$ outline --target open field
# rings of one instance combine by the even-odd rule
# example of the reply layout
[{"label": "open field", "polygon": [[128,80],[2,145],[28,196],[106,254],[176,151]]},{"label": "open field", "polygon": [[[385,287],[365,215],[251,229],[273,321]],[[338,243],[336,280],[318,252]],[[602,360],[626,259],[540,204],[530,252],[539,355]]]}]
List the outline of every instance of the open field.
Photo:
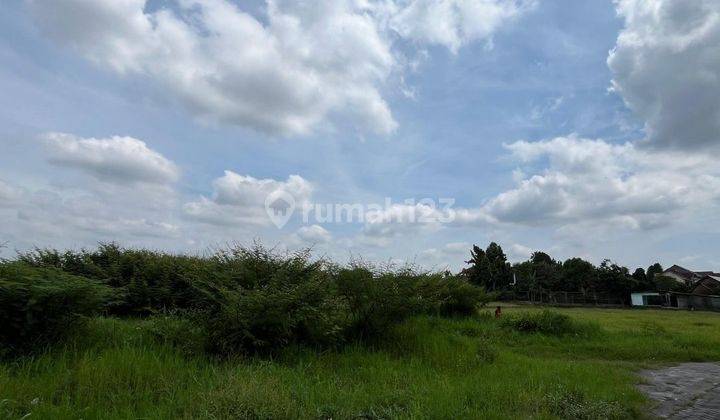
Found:
[{"label": "open field", "polygon": [[[86,332],[61,347],[38,356],[0,365],[0,415],[16,419],[31,413],[33,418],[168,418],[173,417],[242,418],[373,418],[506,417],[573,418],[637,417],[644,414],[647,402],[635,388],[637,369],[683,361],[720,360],[720,315],[715,313],[572,308],[556,310],[577,319],[598,324],[591,334],[558,336],[519,332],[504,327],[486,311],[476,317],[461,319],[416,317],[399,326],[392,335],[374,349],[354,344],[341,351],[320,353],[302,348],[287,349],[274,359],[253,358],[218,361],[187,353],[156,340],[148,330],[148,320],[93,319]],[[505,315],[520,311],[537,311],[537,308],[505,308]]]}]

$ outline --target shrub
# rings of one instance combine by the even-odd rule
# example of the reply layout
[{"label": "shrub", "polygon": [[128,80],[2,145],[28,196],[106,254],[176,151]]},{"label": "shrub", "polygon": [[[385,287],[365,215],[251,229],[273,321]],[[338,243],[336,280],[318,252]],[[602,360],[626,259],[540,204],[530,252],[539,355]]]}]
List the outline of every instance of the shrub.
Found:
[{"label": "shrub", "polygon": [[332,346],[340,343],[349,321],[347,304],[339,297],[332,277],[329,272],[323,269],[323,261],[311,262],[306,251],[286,255],[280,254],[256,246],[252,248],[237,248],[217,256],[224,278],[207,285],[206,295],[214,302],[211,309],[205,313],[203,323],[208,335],[209,350],[215,353],[226,354],[237,352],[265,353],[293,343],[315,346]]},{"label": "shrub", "polygon": [[425,298],[429,303],[428,313],[434,312],[444,316],[462,315],[466,316],[475,314],[479,308],[485,305],[493,299],[495,295],[486,293],[485,289],[472,284],[463,278],[456,276],[450,276],[439,274],[425,274],[419,277],[418,286],[419,294]]},{"label": "shrub", "polygon": [[92,281],[65,273],[53,268],[32,268],[21,262],[2,262],[0,266],[0,340],[4,345],[8,353],[31,351],[34,347],[49,344],[75,330],[80,326],[85,316],[93,314],[99,311],[108,295],[108,289]]},{"label": "shrub", "polygon": [[62,253],[53,249],[37,249],[19,255],[19,260],[31,266],[41,268],[56,268],[68,273],[100,281],[116,290],[113,300],[108,302],[108,311],[115,315],[147,315],[160,311],[177,308],[186,309],[204,305],[192,284],[195,279],[207,277],[215,260],[181,255],[174,255],[155,251],[124,249],[113,243],[99,245],[96,250],[66,251]]},{"label": "shrub", "polygon": [[571,334],[582,335],[594,333],[599,330],[598,324],[582,323],[576,321],[564,314],[548,310],[544,310],[540,312],[524,312],[517,314],[506,315],[501,321],[503,326],[517,331],[529,333],[540,333],[550,335],[562,335]]},{"label": "shrub", "polygon": [[374,340],[398,323],[414,313],[426,312],[436,306],[436,301],[428,300],[428,297],[418,292],[417,277],[408,270],[392,271],[377,273],[373,272],[371,268],[356,265],[339,271],[336,276],[336,282],[339,294],[348,305],[349,310],[350,324],[345,335],[352,340]]},{"label": "shrub", "polygon": [[[208,350],[222,354],[235,352],[260,353],[272,351],[292,343],[325,347],[338,345],[351,340],[375,340],[412,314],[469,315],[491,298],[483,290],[455,276],[421,272],[412,268],[376,267],[356,263],[344,268],[312,259],[308,250],[292,253],[280,253],[257,244],[249,247],[238,246],[220,250],[208,257],[174,255],[145,250],[124,249],[114,244],[101,244],[96,250],[66,251],[37,249],[19,256],[20,262],[36,269],[87,277],[110,287],[114,292],[106,304],[106,312],[115,315],[148,315],[168,313],[193,314],[192,320],[205,334]],[[164,340],[175,334],[173,320],[158,326]]]},{"label": "shrub", "polygon": [[197,314],[187,313],[171,312],[173,313],[159,314],[148,319],[147,329],[158,342],[170,345],[178,349],[183,353],[189,355],[193,355],[202,354],[207,346],[207,335],[204,329],[197,321]]}]

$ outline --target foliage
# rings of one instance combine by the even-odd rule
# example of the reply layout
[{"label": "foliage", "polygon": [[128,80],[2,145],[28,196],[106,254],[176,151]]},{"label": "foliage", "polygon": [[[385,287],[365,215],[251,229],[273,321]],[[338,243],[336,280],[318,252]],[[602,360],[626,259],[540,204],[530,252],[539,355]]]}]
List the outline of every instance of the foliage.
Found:
[{"label": "foliage", "polygon": [[[411,267],[392,269],[354,263],[347,267],[341,267],[322,260],[313,260],[308,250],[291,253],[281,253],[258,244],[248,247],[237,246],[219,250],[206,257],[175,255],[145,250],[124,249],[114,244],[102,244],[95,250],[65,251],[37,249],[20,255],[17,264],[43,271],[83,276],[108,286],[113,292],[106,309],[108,313],[121,316],[152,315],[153,334],[162,342],[175,343],[185,351],[196,352],[198,346],[214,354],[266,353],[294,345],[330,348],[356,341],[374,340],[386,334],[393,326],[414,314],[471,315],[492,297],[483,290],[453,275],[418,271]],[[188,350],[183,342],[187,339],[193,342]]]},{"label": "foliage", "polygon": [[110,303],[109,312],[119,315],[146,315],[167,309],[178,308],[192,308],[203,304],[191,282],[198,277],[205,277],[212,269],[213,260],[196,257],[170,254],[147,250],[124,249],[113,243],[99,245],[95,250],[68,251],[62,252],[52,249],[37,249],[19,255],[19,260],[35,267],[57,268],[67,273],[100,281],[115,289],[115,299]]},{"label": "foliage", "polygon": [[82,323],[83,317],[100,311],[109,291],[102,286],[86,279],[68,274],[54,268],[38,268],[30,267],[21,262],[0,262],[0,341],[7,353],[18,353],[31,351],[60,339],[78,328]]},{"label": "foliage", "polygon": [[508,287],[512,278],[512,271],[505,254],[500,246],[496,242],[491,242],[485,251],[474,244],[471,253],[471,259],[465,262],[471,266],[462,271],[462,273],[470,283],[483,287],[489,291],[502,290]]},{"label": "foliage", "polygon": [[[410,418],[541,418],[604,417],[645,418],[650,410],[649,403],[635,387],[639,380],[636,371],[654,366],[683,362],[720,360],[720,314],[684,311],[570,308],[555,310],[579,321],[599,322],[604,334],[586,337],[526,334],[502,327],[491,315],[460,318],[415,315],[397,326],[403,333],[388,338],[398,340],[397,351],[352,344],[338,351],[285,348],[273,359],[241,358],[221,360],[205,357],[187,357],[170,342],[158,341],[155,335],[147,333],[154,318],[140,319],[92,318],[83,334],[68,338],[60,346],[31,358],[0,364],[0,418],[74,419],[187,418],[359,418],[364,415]],[[657,336],[637,334],[642,323],[662,325],[667,333]],[[539,312],[535,307],[507,307],[502,316],[524,311]]]},{"label": "foliage", "polygon": [[657,262],[648,267],[646,271],[646,277],[649,282],[654,284],[655,280],[655,276],[660,274],[664,271],[662,266],[658,263]]},{"label": "foliage", "polygon": [[553,311],[548,310],[544,310],[540,312],[524,312],[507,315],[502,318],[501,324],[507,328],[526,333],[538,333],[559,336],[571,334],[576,335],[585,335],[599,332],[599,327],[594,324],[577,322],[567,315]]}]

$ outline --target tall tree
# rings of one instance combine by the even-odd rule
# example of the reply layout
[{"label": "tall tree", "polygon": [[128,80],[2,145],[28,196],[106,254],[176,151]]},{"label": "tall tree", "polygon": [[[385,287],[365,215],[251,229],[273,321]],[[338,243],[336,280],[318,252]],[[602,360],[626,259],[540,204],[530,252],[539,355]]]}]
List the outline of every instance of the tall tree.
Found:
[{"label": "tall tree", "polygon": [[501,246],[494,242],[491,242],[486,249],[485,254],[488,261],[488,265],[490,273],[490,285],[489,290],[498,290],[507,288],[511,281],[511,268],[507,261],[506,255],[503,251]]},{"label": "tall tree", "polygon": [[655,280],[655,276],[662,273],[664,271],[662,266],[658,263],[657,262],[648,267],[648,268],[646,272],[647,281],[651,283],[652,284],[654,284]]},{"label": "tall tree", "polygon": [[476,245],[473,245],[470,259],[465,262],[470,266],[462,271],[462,272],[467,278],[470,283],[481,286],[487,287],[490,282],[490,273],[488,261],[485,251]]},{"label": "tall tree", "polygon": [[605,259],[598,268],[598,283],[599,289],[608,293],[616,297],[624,304],[628,304],[630,299],[630,295],[635,284],[634,280],[629,274],[629,270],[625,267],[620,266],[607,259]]},{"label": "tall tree", "polygon": [[592,263],[576,257],[566,260],[562,265],[561,277],[562,289],[566,291],[577,291],[584,292],[596,283],[597,275],[596,267]]},{"label": "tall tree", "polygon": [[635,290],[640,291],[646,291],[653,290],[654,286],[653,281],[649,280],[644,269],[642,268],[638,268],[633,272],[632,276],[636,283]]}]

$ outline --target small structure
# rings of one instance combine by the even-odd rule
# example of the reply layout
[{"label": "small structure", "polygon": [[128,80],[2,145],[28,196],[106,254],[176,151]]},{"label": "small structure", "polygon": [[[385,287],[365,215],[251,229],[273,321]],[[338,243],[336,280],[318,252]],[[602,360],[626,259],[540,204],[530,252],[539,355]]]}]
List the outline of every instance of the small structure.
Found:
[{"label": "small structure", "polygon": [[659,307],[666,306],[670,306],[670,302],[668,301],[666,293],[656,292],[639,292],[635,293],[631,293],[631,302],[632,306],[654,306]]}]

